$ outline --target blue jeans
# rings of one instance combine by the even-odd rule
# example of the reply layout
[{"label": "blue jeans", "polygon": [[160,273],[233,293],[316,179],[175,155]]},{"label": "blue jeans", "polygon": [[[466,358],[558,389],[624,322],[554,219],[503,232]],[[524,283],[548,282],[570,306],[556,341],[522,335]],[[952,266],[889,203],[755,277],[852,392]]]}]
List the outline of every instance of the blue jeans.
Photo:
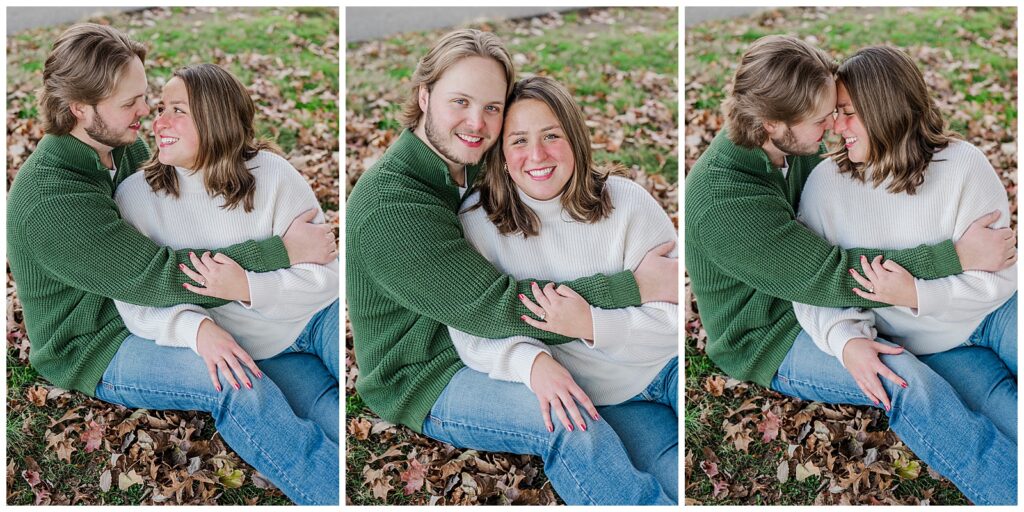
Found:
[{"label": "blue jeans", "polygon": [[261,370],[275,382],[298,417],[310,420],[320,426],[329,438],[337,444],[339,433],[339,304],[337,300],[315,315],[294,343],[278,355],[256,362]]},{"label": "blue jeans", "polygon": [[1017,373],[1017,293],[1015,292],[1007,301],[996,310],[988,315],[965,343],[966,346],[977,346],[989,348],[998,355],[999,359],[1008,367],[1015,378]]},{"label": "blue jeans", "polygon": [[560,496],[567,504],[590,504],[607,505],[652,504],[666,505],[676,503],[678,476],[678,419],[669,408],[659,404],[636,402],[598,408],[602,420],[594,421],[583,411],[587,429],[570,432],[560,428],[548,433],[539,411],[536,396],[523,384],[495,380],[482,373],[464,367],[457,372],[438,398],[423,425],[423,433],[434,439],[462,448],[536,455],[543,459],[545,473]]},{"label": "blue jeans", "polygon": [[121,345],[96,388],[96,397],[101,400],[131,408],[195,410],[212,414],[218,432],[239,456],[267,477],[296,504],[339,505],[339,446],[315,423],[297,416],[285,396],[269,375],[259,380],[249,373],[253,388],[235,390],[222,379],[223,392],[217,392],[210,380],[206,367],[201,357],[191,350],[157,345],[152,341],[130,335]]},{"label": "blue jeans", "polygon": [[[888,413],[890,427],[917,456],[950,480],[973,502],[980,505],[1008,505],[1016,503],[1017,487],[1016,440],[1000,430],[988,416],[972,409],[953,382],[971,374],[980,381],[989,383],[1001,381],[1008,372],[1005,365],[978,367],[970,356],[991,350],[966,347],[921,359],[908,352],[881,356],[882,362],[909,384],[905,389],[882,377],[881,381],[892,403],[892,409]],[[806,332],[801,331],[771,383],[772,390],[805,400],[869,406],[874,405],[861,391],[849,373],[836,358],[821,351]],[[940,371],[925,361],[945,361],[962,360],[961,365],[951,374]],[[965,392],[986,387],[979,385],[962,388]],[[1016,405],[1014,400],[1013,413],[1015,417]]]},{"label": "blue jeans", "polygon": [[646,389],[635,396],[627,400],[627,402],[649,402],[661,404],[671,408],[678,418],[678,403],[677,399],[678,393],[678,357],[675,357],[667,363],[655,378],[651,382]]}]

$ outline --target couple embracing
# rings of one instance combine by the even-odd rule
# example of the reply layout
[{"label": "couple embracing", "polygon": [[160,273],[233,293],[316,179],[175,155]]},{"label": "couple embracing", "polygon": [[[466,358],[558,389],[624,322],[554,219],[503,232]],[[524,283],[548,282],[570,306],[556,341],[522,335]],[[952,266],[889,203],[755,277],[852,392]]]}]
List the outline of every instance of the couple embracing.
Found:
[{"label": "couple embracing", "polygon": [[[982,151],[948,131],[920,70],[905,53],[887,46],[861,49],[838,65],[822,50],[794,37],[769,36],[756,41],[741,58],[726,105],[726,125],[695,164],[686,181],[686,262],[708,340],[707,354],[725,373],[800,399],[878,407],[886,413],[890,427],[919,458],[955,484],[974,503],[994,506],[1017,503],[1017,340],[1016,251],[1006,191]],[[841,137],[839,145],[826,153],[822,140],[828,129]]]},{"label": "couple embracing", "polygon": [[298,504],[338,505],[338,317],[338,267],[336,241],[310,186],[272,143],[255,137],[255,105],[244,85],[229,72],[213,64],[191,65],[177,70],[164,85],[153,125],[157,151],[153,154],[138,132],[150,110],[147,100],[146,47],[113,28],[92,24],[73,25],[55,41],[45,63],[38,101],[46,134],[18,172],[9,191],[7,217],[8,255],[31,343],[30,363],[43,377],[58,386],[131,408],[209,411],[222,438],[242,457]]},{"label": "couple embracing", "polygon": [[517,80],[511,57],[496,35],[475,30],[459,30],[442,37],[418,63],[402,114],[405,130],[383,156],[361,176],[348,198],[346,228],[346,291],[360,376],[355,385],[365,403],[381,417],[457,447],[538,455],[544,459],[544,472],[566,504],[674,504],[678,498],[678,355],[676,234],[672,222],[642,187],[593,162],[587,119],[564,85],[544,76]]}]

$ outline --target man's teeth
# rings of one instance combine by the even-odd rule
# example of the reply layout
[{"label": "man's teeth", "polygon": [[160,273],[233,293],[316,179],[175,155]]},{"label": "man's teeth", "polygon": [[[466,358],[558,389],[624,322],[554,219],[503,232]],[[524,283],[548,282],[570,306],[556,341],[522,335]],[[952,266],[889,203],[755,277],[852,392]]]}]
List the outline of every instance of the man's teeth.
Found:
[{"label": "man's teeth", "polygon": [[533,177],[543,177],[548,175],[552,173],[555,167],[547,167],[547,168],[531,170],[527,171],[528,174]]},{"label": "man's teeth", "polygon": [[471,143],[475,143],[481,141],[483,137],[477,137],[466,135],[461,134],[457,134],[458,137],[463,140]]}]

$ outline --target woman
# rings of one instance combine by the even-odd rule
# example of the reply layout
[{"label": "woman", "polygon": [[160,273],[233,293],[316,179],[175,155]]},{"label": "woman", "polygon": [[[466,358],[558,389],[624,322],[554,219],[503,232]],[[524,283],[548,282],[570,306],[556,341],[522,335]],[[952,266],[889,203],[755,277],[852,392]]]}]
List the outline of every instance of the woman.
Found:
[{"label": "woman", "polygon": [[[467,199],[460,215],[466,239],[501,271],[522,279],[529,275],[558,282],[596,273],[610,274],[635,267],[651,248],[676,239],[673,225],[657,202],[639,185],[593,166],[590,137],[581,111],[566,89],[548,77],[531,77],[516,83],[509,99],[500,146],[496,144],[487,159],[487,169],[478,192]],[[537,396],[546,429],[552,433],[551,408],[566,430],[587,429],[577,401],[595,421],[599,416],[596,406],[611,406],[629,401],[651,401],[670,407],[677,417],[677,368],[678,338],[677,305],[655,302],[639,307],[614,310],[592,309],[583,298],[567,287],[548,284],[542,289],[534,284],[534,302],[524,296],[519,297],[540,320],[524,317],[524,321],[538,328],[580,339],[552,347],[523,336],[491,341],[448,328],[461,358],[469,367],[497,379],[525,383]],[[674,497],[676,468],[655,476]],[[675,456],[664,462],[676,466]]]},{"label": "woman", "polygon": [[[837,111],[834,131],[843,137],[843,144],[815,169],[805,185],[800,204],[801,221],[837,246],[846,247],[907,248],[961,237],[972,221],[996,209],[1002,214],[997,226],[1007,226],[1010,217],[1005,189],[981,150],[947,133],[919,69],[904,53],[889,47],[871,47],[860,50],[839,68],[837,83]],[[826,308],[793,304],[799,321],[821,350],[836,357],[845,366],[869,400],[890,412],[892,405],[877,375],[903,387],[913,386],[887,367],[888,358],[907,350],[946,379],[970,408],[987,416],[998,429],[1016,441],[1016,266],[995,273],[969,272],[938,280],[916,280],[895,262],[861,261],[865,277],[850,271],[865,289],[854,292],[863,297],[895,306],[870,310]],[[989,348],[999,357],[978,358],[970,371],[951,362],[970,344]],[[974,500],[969,484],[960,488]],[[994,376],[979,383],[976,374]]]},{"label": "woman", "polygon": [[[158,243],[177,248],[215,246],[283,234],[290,222],[285,218],[313,209],[319,222],[324,217],[309,185],[270,143],[255,139],[253,123],[256,108],[244,86],[230,72],[209,63],[178,69],[164,87],[154,127],[158,151],[148,164],[117,188],[116,200],[124,219]],[[222,392],[222,380],[239,392],[254,388],[249,373],[261,379],[263,371],[283,391],[296,416],[313,421],[336,445],[338,433],[338,262],[324,266],[303,264],[269,273],[249,273],[225,256],[205,254],[191,256],[195,271],[182,264],[182,271],[196,282],[182,285],[195,293],[233,301],[209,310],[186,304],[162,309],[117,302],[118,309],[131,333],[161,345],[190,348],[205,360],[214,389]],[[295,502],[304,502],[303,497],[289,495]]]}]

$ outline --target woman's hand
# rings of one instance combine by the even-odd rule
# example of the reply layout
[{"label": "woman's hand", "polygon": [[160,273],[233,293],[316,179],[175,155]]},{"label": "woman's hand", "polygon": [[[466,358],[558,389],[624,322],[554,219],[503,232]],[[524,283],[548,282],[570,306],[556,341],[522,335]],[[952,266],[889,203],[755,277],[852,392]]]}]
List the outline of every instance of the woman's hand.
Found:
[{"label": "woman's hand", "polygon": [[319,212],[315,209],[310,209],[297,216],[282,237],[282,241],[288,255],[291,265],[303,263],[311,263],[325,265],[338,258],[338,250],[332,227],[327,223],[317,224],[312,223]]},{"label": "woman's hand", "polygon": [[851,275],[866,291],[856,288],[852,289],[854,293],[863,298],[878,302],[911,308],[918,308],[916,283],[913,276],[901,266],[892,260],[882,262],[882,256],[878,255],[870,263],[865,256],[861,256],[861,263],[864,273],[863,277],[854,269],[848,269]]},{"label": "woman's hand", "polygon": [[550,411],[553,406],[557,416],[568,431],[574,431],[572,424],[568,418],[566,412],[584,432],[587,426],[574,402],[578,402],[590,415],[595,421],[599,419],[597,411],[590,399],[581,388],[577,385],[568,371],[549,354],[542,352],[535,358],[531,371],[531,387],[538,398],[542,416],[549,433],[554,431]]},{"label": "woman's hand", "polygon": [[907,383],[886,366],[880,359],[879,354],[897,354],[902,353],[904,347],[896,347],[878,342],[865,338],[853,338],[846,343],[842,355],[844,364],[863,393],[878,406],[880,401],[888,412],[891,408],[891,403],[879,379],[879,375],[904,388],[908,387]]},{"label": "woman's hand", "polygon": [[236,377],[241,380],[247,388],[252,389],[252,384],[242,367],[242,363],[246,366],[259,378],[264,377],[257,365],[245,350],[241,348],[229,333],[221,328],[209,319],[205,319],[200,326],[197,337],[197,350],[207,366],[210,378],[218,392],[222,390],[218,377],[218,370],[237,391],[241,388]]},{"label": "woman's hand", "polygon": [[220,253],[213,256],[207,251],[200,258],[190,252],[190,259],[196,270],[194,271],[184,264],[179,264],[179,269],[200,286],[189,283],[182,284],[185,288],[197,294],[229,300],[250,302],[249,283],[244,269],[229,257]]},{"label": "woman's hand", "polygon": [[520,300],[532,312],[540,318],[540,321],[523,314],[522,319],[530,325],[542,330],[570,337],[592,340],[594,336],[592,316],[590,312],[590,305],[577,293],[565,285],[561,285],[556,288],[553,283],[548,283],[542,290],[536,283],[532,283],[532,290],[535,298],[536,304],[523,294],[519,295]]}]

